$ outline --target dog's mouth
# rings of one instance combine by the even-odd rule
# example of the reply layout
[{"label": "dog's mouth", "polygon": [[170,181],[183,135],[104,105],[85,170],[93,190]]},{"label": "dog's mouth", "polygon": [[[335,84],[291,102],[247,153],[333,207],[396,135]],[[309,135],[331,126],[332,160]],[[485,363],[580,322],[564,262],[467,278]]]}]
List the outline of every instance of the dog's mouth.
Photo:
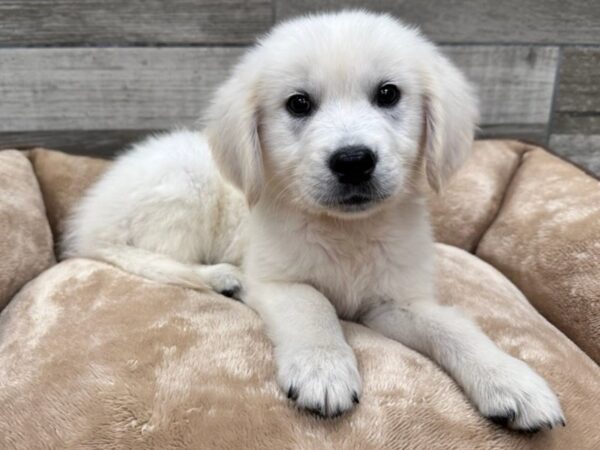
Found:
[{"label": "dog's mouth", "polygon": [[345,213],[350,213],[363,212],[369,210],[382,200],[382,198],[374,197],[363,195],[353,195],[348,197],[342,198],[333,204],[329,207]]},{"label": "dog's mouth", "polygon": [[327,208],[336,212],[348,213],[363,212],[369,210],[388,197],[388,196],[381,193],[369,192],[351,192],[351,193],[329,196],[320,203]]},{"label": "dog's mouth", "polygon": [[371,196],[360,194],[357,194],[342,198],[338,201],[338,205],[350,207],[359,206],[370,203],[374,200]]},{"label": "dog's mouth", "polygon": [[394,194],[393,186],[389,186],[376,180],[371,180],[367,182],[353,185],[329,182],[321,184],[316,191],[311,196],[310,203],[316,208],[314,212],[327,213],[336,216],[363,216],[377,209],[383,202]]}]

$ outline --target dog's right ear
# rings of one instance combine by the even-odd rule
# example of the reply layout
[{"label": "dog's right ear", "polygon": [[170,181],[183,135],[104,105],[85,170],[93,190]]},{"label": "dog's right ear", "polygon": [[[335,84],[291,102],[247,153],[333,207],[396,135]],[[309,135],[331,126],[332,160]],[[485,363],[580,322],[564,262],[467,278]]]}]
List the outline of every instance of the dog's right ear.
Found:
[{"label": "dog's right ear", "polygon": [[241,190],[245,195],[249,204],[253,206],[258,200],[262,190],[263,178],[262,155],[258,130],[258,113],[257,96],[258,69],[247,56],[235,68],[231,77],[219,88],[212,104],[207,113],[206,120],[207,127],[206,132],[214,159],[222,175],[230,182]]}]

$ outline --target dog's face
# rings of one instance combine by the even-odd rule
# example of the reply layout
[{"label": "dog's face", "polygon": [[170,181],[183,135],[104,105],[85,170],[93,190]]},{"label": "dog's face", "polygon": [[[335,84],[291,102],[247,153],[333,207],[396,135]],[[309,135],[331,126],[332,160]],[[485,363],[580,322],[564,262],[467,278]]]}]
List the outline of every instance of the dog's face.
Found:
[{"label": "dog's face", "polygon": [[208,134],[215,158],[223,174],[246,193],[251,204],[263,196],[275,201],[287,201],[308,212],[348,217],[363,216],[414,190],[415,177],[424,164],[430,184],[437,189],[447,176],[456,169],[470,148],[476,117],[476,106],[467,84],[459,73],[427,40],[390,17],[359,12],[348,12],[299,19],[280,25],[243,59],[228,82],[221,89],[209,114]]},{"label": "dog's face", "polygon": [[[391,43],[379,42],[364,30],[353,29],[351,22],[339,24],[321,18],[315,21],[293,23],[279,29],[265,42],[261,58],[265,58],[259,93],[259,128],[265,172],[276,190],[300,207],[313,211],[323,211],[341,215],[370,210],[379,203],[397,194],[405,188],[418,156],[418,147],[422,126],[422,109],[418,81],[410,53]],[[306,30],[308,24],[313,30]]]}]

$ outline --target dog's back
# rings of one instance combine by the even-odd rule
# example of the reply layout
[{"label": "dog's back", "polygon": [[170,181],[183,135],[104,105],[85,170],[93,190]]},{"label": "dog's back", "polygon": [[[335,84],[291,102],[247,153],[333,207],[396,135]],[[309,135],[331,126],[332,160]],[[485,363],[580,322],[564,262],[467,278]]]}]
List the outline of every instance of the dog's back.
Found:
[{"label": "dog's back", "polygon": [[85,195],[70,217],[63,245],[63,255],[100,259],[142,276],[160,281],[187,285],[198,288],[211,283],[200,279],[188,270],[182,270],[184,265],[205,265],[223,263],[240,264],[241,252],[236,238],[247,211],[243,197],[233,188],[224,182],[215,167],[204,135],[191,131],[181,130],[146,139],[119,157],[111,168]]}]

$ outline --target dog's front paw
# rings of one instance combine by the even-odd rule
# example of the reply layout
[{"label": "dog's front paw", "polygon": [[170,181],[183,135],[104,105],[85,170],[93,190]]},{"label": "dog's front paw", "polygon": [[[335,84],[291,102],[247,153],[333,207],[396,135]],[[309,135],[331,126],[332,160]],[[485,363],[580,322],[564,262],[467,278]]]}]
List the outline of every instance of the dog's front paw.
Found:
[{"label": "dog's front paw", "polygon": [[206,269],[205,275],[209,284],[214,291],[220,294],[237,300],[241,300],[243,288],[242,278],[242,274],[239,268],[230,264],[222,263],[211,266]]},{"label": "dog's front paw", "polygon": [[323,417],[335,417],[352,408],[354,404],[358,403],[361,392],[361,382],[354,353],[349,346],[309,346],[299,349],[287,349],[279,354],[277,359],[279,384],[289,398],[295,401],[297,405]]},{"label": "dog's front paw", "polygon": [[543,428],[551,429],[559,424],[565,426],[565,419],[557,397],[544,380],[525,363],[507,355],[507,359],[497,366],[493,368],[485,379],[475,380],[470,394],[482,414],[494,422],[504,425],[512,429],[530,432],[536,432]]}]

